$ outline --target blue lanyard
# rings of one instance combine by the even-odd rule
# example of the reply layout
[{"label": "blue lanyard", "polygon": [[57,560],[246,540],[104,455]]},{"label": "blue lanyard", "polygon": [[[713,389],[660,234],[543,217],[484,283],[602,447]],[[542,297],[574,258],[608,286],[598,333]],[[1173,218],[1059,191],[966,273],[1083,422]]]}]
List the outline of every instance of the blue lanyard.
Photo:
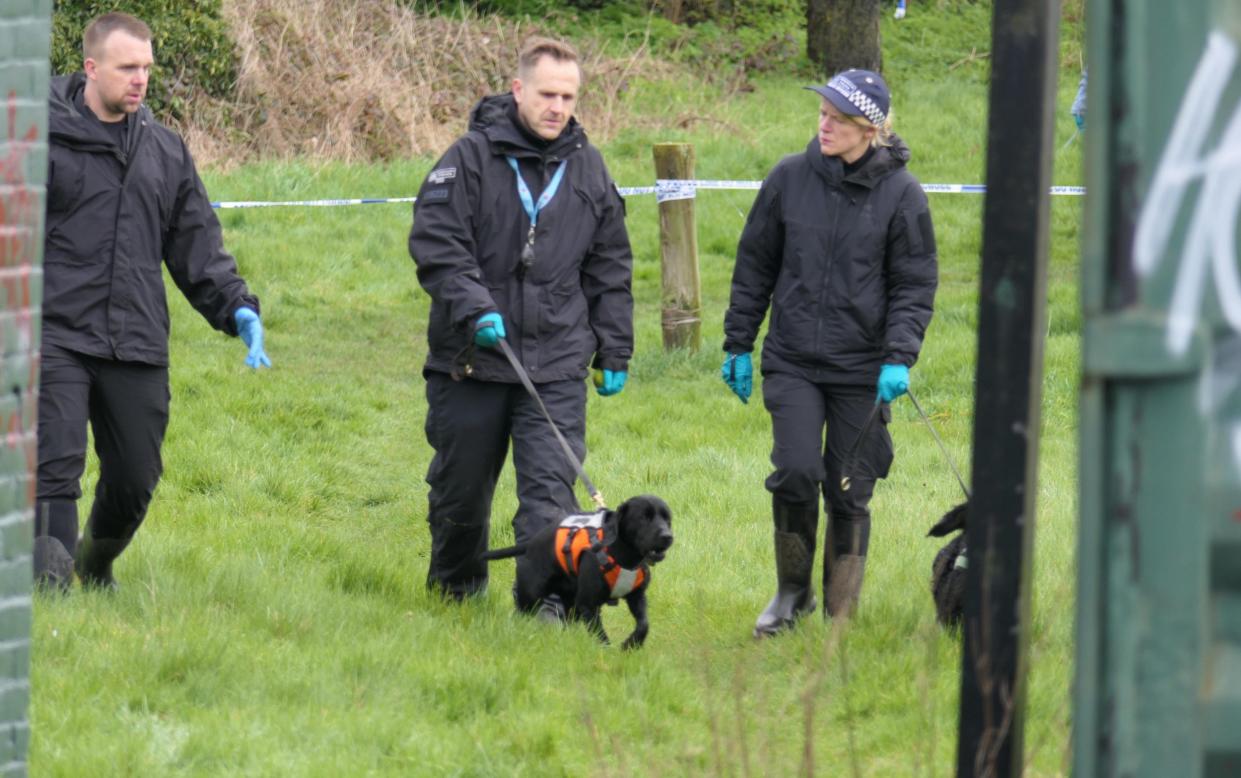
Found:
[{"label": "blue lanyard", "polygon": [[530,220],[530,242],[533,242],[533,232],[537,223],[538,215],[548,204],[556,194],[567,165],[567,159],[561,162],[548,185],[535,203],[529,188],[522,176],[519,169],[517,160],[511,156],[506,157],[510,167],[514,170],[516,179],[518,193],[522,204]]}]

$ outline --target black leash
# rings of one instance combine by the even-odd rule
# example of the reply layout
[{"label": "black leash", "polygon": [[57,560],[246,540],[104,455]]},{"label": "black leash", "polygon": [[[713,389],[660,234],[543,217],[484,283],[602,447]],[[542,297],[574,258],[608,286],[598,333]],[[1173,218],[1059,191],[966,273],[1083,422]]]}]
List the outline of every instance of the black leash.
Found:
[{"label": "black leash", "polygon": [[867,436],[880,409],[880,403],[875,402],[845,460],[842,468],[840,484],[842,491],[849,491],[851,484],[851,474],[854,470],[859,449],[862,442]]},{"label": "black leash", "polygon": [[516,373],[519,379],[529,394],[535,401],[551,427],[565,455],[574,468],[577,475],[587,489],[592,499],[600,509],[606,509],[606,504],[601,494],[588,477],[580,461],[575,454],[551,417],[542,400],[525,370],[518,360],[505,339],[501,337],[498,341],[498,346],[505,356]]},{"label": "black leash", "polygon": [[930,431],[957,479],[967,499],[970,500],[972,496],[946,447],[930,420],[917,401],[912,391],[906,391],[913,403],[915,408]]}]

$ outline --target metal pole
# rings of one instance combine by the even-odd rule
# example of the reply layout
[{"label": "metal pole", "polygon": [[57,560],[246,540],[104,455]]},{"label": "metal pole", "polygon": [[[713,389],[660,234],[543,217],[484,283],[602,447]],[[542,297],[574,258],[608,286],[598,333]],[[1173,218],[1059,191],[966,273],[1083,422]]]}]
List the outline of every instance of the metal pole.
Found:
[{"label": "metal pole", "polygon": [[967,535],[970,563],[965,605],[957,776],[1008,776],[1022,774],[1031,563],[1037,475],[1037,455],[1046,310],[1046,289],[1053,109],[1056,82],[1059,0],[994,0],[991,83],[973,446],[973,497]]}]

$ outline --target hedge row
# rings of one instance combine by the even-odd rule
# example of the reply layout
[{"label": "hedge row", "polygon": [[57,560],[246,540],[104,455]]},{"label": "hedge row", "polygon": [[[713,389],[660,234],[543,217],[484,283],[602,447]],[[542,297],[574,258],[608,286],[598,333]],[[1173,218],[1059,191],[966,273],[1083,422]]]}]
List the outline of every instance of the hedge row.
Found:
[{"label": "hedge row", "polygon": [[119,7],[115,0],[57,0],[53,7],[51,68],[53,74],[71,73],[82,68],[82,33],[91,19],[114,10],[122,10],[140,18],[151,27],[154,39],[156,66],[147,97],[148,106],[160,117],[184,118],[193,94],[203,92],[215,97],[228,97],[234,88],[237,76],[237,62],[233,44],[221,16],[220,0],[129,0]]}]

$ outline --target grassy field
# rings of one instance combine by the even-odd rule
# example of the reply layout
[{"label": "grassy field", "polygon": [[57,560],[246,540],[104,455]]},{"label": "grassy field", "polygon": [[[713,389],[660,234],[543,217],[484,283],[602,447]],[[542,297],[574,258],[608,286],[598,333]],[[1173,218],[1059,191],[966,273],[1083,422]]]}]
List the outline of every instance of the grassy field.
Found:
[{"label": "grassy field", "polygon": [[[272,371],[245,369],[241,343],[213,333],[173,291],[173,415],[165,449],[166,473],[139,538],[117,565],[122,592],[35,599],[31,773],[35,775],[505,775],[952,775],[960,648],[936,626],[927,580],[936,545],[924,532],[960,495],[954,477],[908,401],[895,405],[896,464],[874,499],[875,526],[861,613],[847,626],[812,619],[787,637],[755,644],[749,630],[774,587],[768,492],[769,421],[760,404],[740,405],[718,378],[722,324],[735,242],[754,193],[710,191],[698,197],[705,344],[698,353],[663,354],[660,341],[658,223],[654,198],[630,198],[628,222],[636,256],[637,353],[622,395],[590,399],[587,470],[612,502],[643,491],[661,494],[674,509],[677,545],[654,573],[651,638],[639,653],[600,648],[582,629],[563,630],[514,616],[509,591],[512,563],[495,563],[490,594],[462,607],[445,606],[422,589],[428,554],[422,365],[428,297],[419,289],[405,245],[411,214],[404,205],[224,212],[225,239],[263,303]],[[1067,773],[1076,513],[1076,398],[1080,319],[1077,297],[1079,198],[1054,198],[1026,741],[1030,776]],[[986,59],[971,56],[963,29],[989,47],[986,13],[964,3],[936,16],[884,27],[899,130],[914,150],[913,171],[926,183],[981,183],[985,148]],[[603,150],[620,185],[650,184],[652,142],[693,141],[701,178],[756,178],[812,137],[818,101],[787,76],[724,102],[671,85],[636,85],[635,107],[710,120],[676,123],[681,129],[624,133]],[[937,308],[912,385],[968,478],[982,200],[973,195],[931,195],[942,262]],[[382,166],[257,165],[205,177],[214,200],[413,195],[433,159]],[[1080,148],[1067,113],[1078,71],[1066,67],[1060,79],[1054,183],[1080,184]],[[492,544],[508,544],[515,501],[511,471],[504,472],[495,505]],[[604,614],[613,636],[627,634],[631,618],[621,607]],[[1066,60],[1079,31],[1065,28]]]}]

